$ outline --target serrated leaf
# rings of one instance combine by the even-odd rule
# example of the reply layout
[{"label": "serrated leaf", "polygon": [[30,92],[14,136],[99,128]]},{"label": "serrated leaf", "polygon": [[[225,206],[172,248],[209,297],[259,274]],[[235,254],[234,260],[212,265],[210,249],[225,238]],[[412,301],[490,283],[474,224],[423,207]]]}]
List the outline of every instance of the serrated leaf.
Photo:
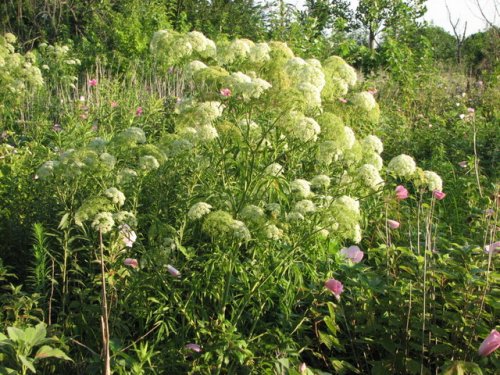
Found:
[{"label": "serrated leaf", "polygon": [[35,356],[36,359],[50,358],[50,357],[62,359],[67,360],[71,360],[62,350],[55,348],[53,348],[47,345],[43,345],[37,352]]}]

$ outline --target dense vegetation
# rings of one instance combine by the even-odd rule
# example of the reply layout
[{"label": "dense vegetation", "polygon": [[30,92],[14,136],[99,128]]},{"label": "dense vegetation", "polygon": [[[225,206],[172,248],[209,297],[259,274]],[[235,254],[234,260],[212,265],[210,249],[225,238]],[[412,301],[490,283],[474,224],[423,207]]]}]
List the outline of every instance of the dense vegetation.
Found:
[{"label": "dense vegetation", "polygon": [[500,293],[498,267],[498,214],[500,199],[498,176],[499,76],[499,29],[494,26],[465,38],[419,22],[426,1],[362,1],[353,13],[347,1],[308,0],[301,12],[281,2],[173,0],[72,1],[10,0],[0,4],[0,272],[0,373],[209,374],[496,374],[500,370],[498,320]]}]

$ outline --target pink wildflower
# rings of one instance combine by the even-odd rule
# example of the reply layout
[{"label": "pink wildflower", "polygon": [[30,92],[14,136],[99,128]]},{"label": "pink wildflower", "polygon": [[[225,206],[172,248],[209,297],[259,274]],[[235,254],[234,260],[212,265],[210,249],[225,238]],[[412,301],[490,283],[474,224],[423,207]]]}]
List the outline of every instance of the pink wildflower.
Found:
[{"label": "pink wildflower", "polygon": [[118,107],[118,103],[116,101],[112,101],[111,104],[111,108],[115,108]]},{"label": "pink wildflower", "polygon": [[478,354],[481,356],[487,356],[491,354],[493,352],[500,347],[500,333],[495,329],[493,329],[485,340],[483,341],[478,350]]},{"label": "pink wildflower", "polygon": [[135,116],[142,116],[143,112],[143,108],[139,106],[136,110],[135,114],[137,115]]},{"label": "pink wildflower", "polygon": [[485,249],[484,249],[486,253],[490,253],[495,254],[500,252],[500,241],[496,241],[498,242],[491,243],[490,245],[485,246]]},{"label": "pink wildflower", "polygon": [[475,109],[471,107],[470,107],[467,109],[468,113],[472,113],[471,114],[475,113]]},{"label": "pink wildflower", "polygon": [[343,284],[339,281],[332,278],[332,279],[327,280],[325,283],[325,287],[331,291],[335,296],[337,299],[338,300],[340,299],[340,295],[343,291]]},{"label": "pink wildflower", "polygon": [[307,366],[303,361],[299,366],[299,373],[301,374],[305,374],[307,370]]},{"label": "pink wildflower", "polygon": [[199,353],[203,350],[202,349],[200,345],[194,343],[190,343],[185,345],[185,348],[193,351]]},{"label": "pink wildflower", "polygon": [[120,236],[122,241],[125,246],[131,248],[135,242],[137,238],[137,237],[136,233],[126,224],[124,224],[120,226]]},{"label": "pink wildflower", "polygon": [[174,277],[180,277],[181,274],[177,269],[170,265],[167,265],[167,271]]},{"label": "pink wildflower", "polygon": [[224,88],[220,90],[220,94],[225,97],[230,97],[232,94],[231,90],[228,88]]},{"label": "pink wildflower", "polygon": [[398,200],[402,200],[407,199],[409,195],[408,191],[404,186],[400,185],[398,185],[395,190],[396,199]]},{"label": "pink wildflower", "polygon": [[346,104],[348,101],[347,99],[343,98],[341,98],[337,99],[342,103]]},{"label": "pink wildflower", "polygon": [[354,263],[358,263],[362,260],[364,255],[363,251],[361,251],[359,247],[355,245],[354,245],[347,248],[342,248],[340,252],[342,255],[349,259]]},{"label": "pink wildflower", "polygon": [[97,79],[91,79],[88,81],[88,85],[91,87],[96,87],[98,82]]},{"label": "pink wildflower", "polygon": [[462,161],[457,164],[462,168],[466,168],[468,163],[466,162],[468,161]]},{"label": "pink wildflower", "polygon": [[56,123],[56,124],[53,125],[52,130],[56,132],[58,132],[62,131],[62,129],[61,125]]},{"label": "pink wildflower", "polygon": [[124,265],[129,266],[135,269],[136,267],[137,269],[139,265],[137,259],[131,258],[126,258],[124,261]]},{"label": "pink wildflower", "polygon": [[388,219],[387,221],[387,225],[392,229],[396,229],[399,228],[400,224],[398,221]]},{"label": "pink wildflower", "polygon": [[443,192],[438,190],[434,190],[433,193],[434,198],[438,199],[436,200],[441,200],[445,198],[446,197],[446,193]]}]

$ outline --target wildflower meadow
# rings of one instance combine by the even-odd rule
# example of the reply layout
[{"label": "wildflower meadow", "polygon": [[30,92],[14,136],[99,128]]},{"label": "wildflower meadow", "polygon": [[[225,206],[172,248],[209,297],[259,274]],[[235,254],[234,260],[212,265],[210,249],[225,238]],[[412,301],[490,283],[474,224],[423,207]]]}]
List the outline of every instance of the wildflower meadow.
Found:
[{"label": "wildflower meadow", "polygon": [[[263,6],[237,0],[211,13],[198,2],[182,10],[180,2],[129,0],[98,5],[68,7],[64,2],[19,1],[19,8],[0,5],[0,165],[0,374],[344,374],[499,374],[499,209],[498,150],[500,56],[481,61],[480,72],[472,72],[473,63],[438,61],[425,27],[408,18],[408,29],[396,32],[388,26],[378,50],[352,40],[349,27],[334,23],[329,33],[312,34],[321,18],[314,12],[306,17],[283,6],[274,12],[254,13]],[[23,7],[27,14],[44,3],[45,18],[34,15],[32,25],[16,13]],[[488,43],[499,43],[498,26],[490,26]]]}]

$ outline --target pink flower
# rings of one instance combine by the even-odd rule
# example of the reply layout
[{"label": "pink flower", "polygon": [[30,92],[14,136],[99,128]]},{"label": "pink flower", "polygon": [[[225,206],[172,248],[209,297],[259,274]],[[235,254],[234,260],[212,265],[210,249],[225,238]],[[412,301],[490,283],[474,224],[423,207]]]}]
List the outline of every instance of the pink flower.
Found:
[{"label": "pink flower", "polygon": [[468,113],[475,113],[475,109],[471,107],[470,107],[467,109]]},{"label": "pink flower", "polygon": [[305,374],[307,370],[307,365],[303,362],[299,365],[299,369],[298,369],[300,374]]},{"label": "pink flower", "polygon": [[112,101],[111,104],[111,108],[115,108],[118,107],[118,103],[116,101]]},{"label": "pink flower", "polygon": [[80,96],[79,99],[80,102],[85,102],[86,99],[85,96]]},{"label": "pink flower", "polygon": [[396,229],[399,228],[400,224],[398,221],[388,219],[387,221],[387,225],[392,229]]},{"label": "pink flower", "polygon": [[340,252],[342,255],[349,259],[354,263],[358,263],[362,260],[364,255],[363,251],[361,251],[359,247],[355,245],[354,245],[347,248],[342,248]]},{"label": "pink flower", "polygon": [[500,253],[500,241],[496,241],[498,242],[491,243],[490,245],[485,246],[484,250],[485,250],[486,253],[490,253],[491,252],[493,254]]},{"label": "pink flower", "polygon": [[57,124],[54,124],[52,128],[54,130],[52,131],[58,132],[62,131],[62,129],[61,125],[56,123]]},{"label": "pink flower", "polygon": [[347,99],[343,98],[341,98],[337,99],[342,103],[346,104],[348,101]]},{"label": "pink flower", "polygon": [[338,300],[340,299],[340,295],[343,291],[343,284],[339,281],[332,278],[332,279],[327,280],[325,283],[325,287],[331,291],[335,296],[337,299]]},{"label": "pink flower", "polygon": [[220,90],[220,94],[225,97],[230,97],[232,93],[230,89],[228,88],[224,88]]},{"label": "pink flower", "polygon": [[396,199],[398,200],[402,200],[407,199],[409,195],[408,191],[404,186],[400,185],[398,185],[395,190]]},{"label": "pink flower", "polygon": [[120,226],[120,236],[125,246],[131,248],[135,242],[137,238],[137,237],[136,233],[126,224],[124,224]]},{"label": "pink flower", "polygon": [[441,200],[445,198],[446,197],[446,193],[443,192],[438,190],[434,190],[433,193],[434,198],[438,199],[436,200]]},{"label": "pink flower", "polygon": [[478,350],[478,354],[481,356],[487,356],[491,354],[493,352],[500,347],[500,333],[495,329],[493,329],[485,340],[483,341]]},{"label": "pink flower", "polygon": [[200,345],[194,343],[190,343],[186,345],[185,344],[185,348],[193,351],[199,353],[203,350],[202,349]]},{"label": "pink flower", "polygon": [[180,277],[181,274],[177,269],[170,265],[167,265],[167,271],[174,277]]},{"label": "pink flower", "polygon": [[466,168],[467,166],[467,161],[462,161],[457,164],[462,168]]},{"label": "pink flower", "polygon": [[139,265],[137,259],[131,258],[126,258],[124,261],[124,265],[129,266],[135,269],[136,267],[137,269]]},{"label": "pink flower", "polygon": [[93,87],[97,86],[97,82],[98,83],[97,79],[91,79],[88,81],[88,85],[91,87]]},{"label": "pink flower", "polygon": [[143,108],[139,106],[136,110],[135,114],[137,115],[135,116],[142,116],[143,112]]}]

